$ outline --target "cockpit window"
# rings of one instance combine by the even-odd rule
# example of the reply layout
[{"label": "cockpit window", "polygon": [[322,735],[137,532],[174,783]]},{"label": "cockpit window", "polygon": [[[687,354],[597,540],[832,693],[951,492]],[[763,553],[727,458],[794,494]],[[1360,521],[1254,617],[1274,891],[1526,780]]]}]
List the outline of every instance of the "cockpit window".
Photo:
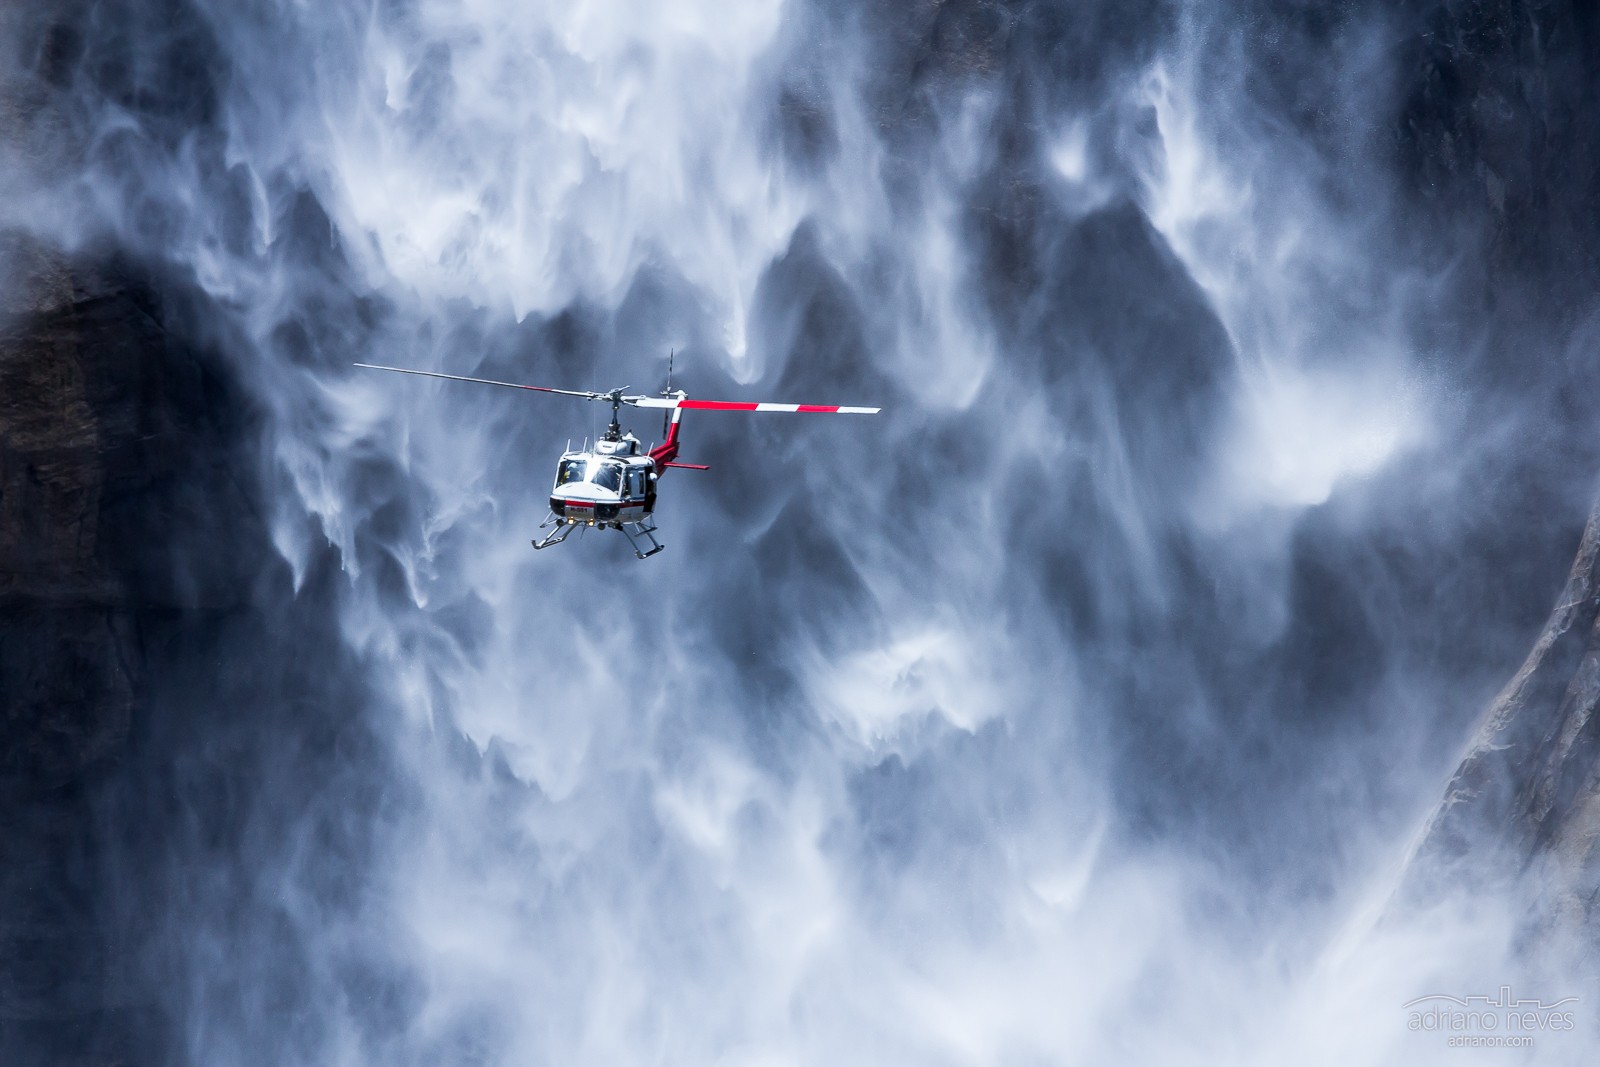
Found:
[{"label": "cockpit window", "polygon": [[586,463],[584,458],[578,458],[564,459],[560,465],[556,482],[558,486],[565,485],[569,483],[583,481]]},{"label": "cockpit window", "polygon": [[622,465],[616,462],[593,459],[586,457],[575,457],[562,460],[558,469],[556,483],[557,487],[586,481],[614,492],[620,491],[622,479]]}]

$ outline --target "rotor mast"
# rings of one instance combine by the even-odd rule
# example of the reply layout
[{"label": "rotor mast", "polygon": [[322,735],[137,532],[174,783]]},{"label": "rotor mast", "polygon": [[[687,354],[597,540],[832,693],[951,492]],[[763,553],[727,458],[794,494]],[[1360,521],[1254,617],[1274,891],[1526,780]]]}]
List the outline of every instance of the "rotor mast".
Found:
[{"label": "rotor mast", "polygon": [[612,407],[612,414],[610,423],[602,439],[608,441],[620,441],[622,434],[619,418],[620,407],[623,402],[623,390],[619,388],[600,396],[600,398],[609,401]]}]

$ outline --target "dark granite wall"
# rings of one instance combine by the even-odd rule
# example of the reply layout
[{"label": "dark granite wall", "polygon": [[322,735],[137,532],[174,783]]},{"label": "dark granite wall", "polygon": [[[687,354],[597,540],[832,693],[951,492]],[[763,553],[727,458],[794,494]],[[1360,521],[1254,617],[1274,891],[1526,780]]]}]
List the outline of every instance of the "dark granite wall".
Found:
[{"label": "dark granite wall", "polygon": [[[191,548],[194,517],[214,530],[210,501],[237,509],[246,501],[226,488],[232,474],[205,460],[231,451],[217,419],[229,401],[224,391],[206,389],[210,369],[167,337],[150,286],[107,259],[79,269],[41,248],[13,246],[12,254],[28,268],[10,287],[0,336],[0,722],[0,807],[7,861],[0,870],[0,1043],[12,1063],[48,1049],[83,1054],[86,1062],[114,1062],[123,1005],[110,995],[124,932],[112,924],[106,850],[119,828],[104,825],[106,789],[127,766],[135,719],[148,716],[149,644],[169,621],[201,607],[175,586],[179,552]],[[173,552],[150,551],[165,542]]]}]

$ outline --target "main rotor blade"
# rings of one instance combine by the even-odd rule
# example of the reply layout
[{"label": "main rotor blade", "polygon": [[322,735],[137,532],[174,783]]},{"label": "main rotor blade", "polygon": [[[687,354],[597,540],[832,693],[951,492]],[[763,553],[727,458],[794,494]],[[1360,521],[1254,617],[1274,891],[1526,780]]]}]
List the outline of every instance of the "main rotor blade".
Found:
[{"label": "main rotor blade", "polygon": [[642,396],[623,396],[621,402],[643,408],[766,412],[807,413],[871,414],[881,412],[879,407],[790,404],[763,402],[736,402]]},{"label": "main rotor blade", "polygon": [[429,377],[482,384],[580,397],[591,400],[608,398],[606,394],[589,391],[577,391],[506,382],[420,370],[361,363],[355,363],[354,366]]}]

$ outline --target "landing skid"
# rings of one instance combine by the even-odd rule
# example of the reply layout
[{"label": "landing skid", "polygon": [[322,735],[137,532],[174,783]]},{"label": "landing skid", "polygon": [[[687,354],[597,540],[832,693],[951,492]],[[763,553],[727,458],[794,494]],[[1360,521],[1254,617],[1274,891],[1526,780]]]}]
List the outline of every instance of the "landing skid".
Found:
[{"label": "landing skid", "polygon": [[[661,551],[665,546],[659,543],[654,536],[656,528],[652,520],[647,517],[645,521],[620,523],[618,527],[628,539],[636,557],[642,560]],[[640,552],[637,537],[642,537],[652,546],[646,551]],[[634,530],[629,530],[630,525]]]},{"label": "landing skid", "polygon": [[[652,519],[648,518],[642,521],[621,523],[616,526],[628,540],[637,558],[642,560],[661,551],[665,546],[658,542],[654,536],[656,529]],[[587,530],[588,524],[568,523],[551,513],[538,529],[550,531],[543,536],[531,541],[532,547],[537,550],[552,547],[563,542],[574,528]],[[650,547],[642,552],[640,546],[641,537]]]},{"label": "landing skid", "polygon": [[575,526],[566,523],[552,513],[537,529],[544,530],[553,526],[552,530],[541,538],[534,539],[531,543],[533,548],[537,550],[554,546],[563,542]]}]

